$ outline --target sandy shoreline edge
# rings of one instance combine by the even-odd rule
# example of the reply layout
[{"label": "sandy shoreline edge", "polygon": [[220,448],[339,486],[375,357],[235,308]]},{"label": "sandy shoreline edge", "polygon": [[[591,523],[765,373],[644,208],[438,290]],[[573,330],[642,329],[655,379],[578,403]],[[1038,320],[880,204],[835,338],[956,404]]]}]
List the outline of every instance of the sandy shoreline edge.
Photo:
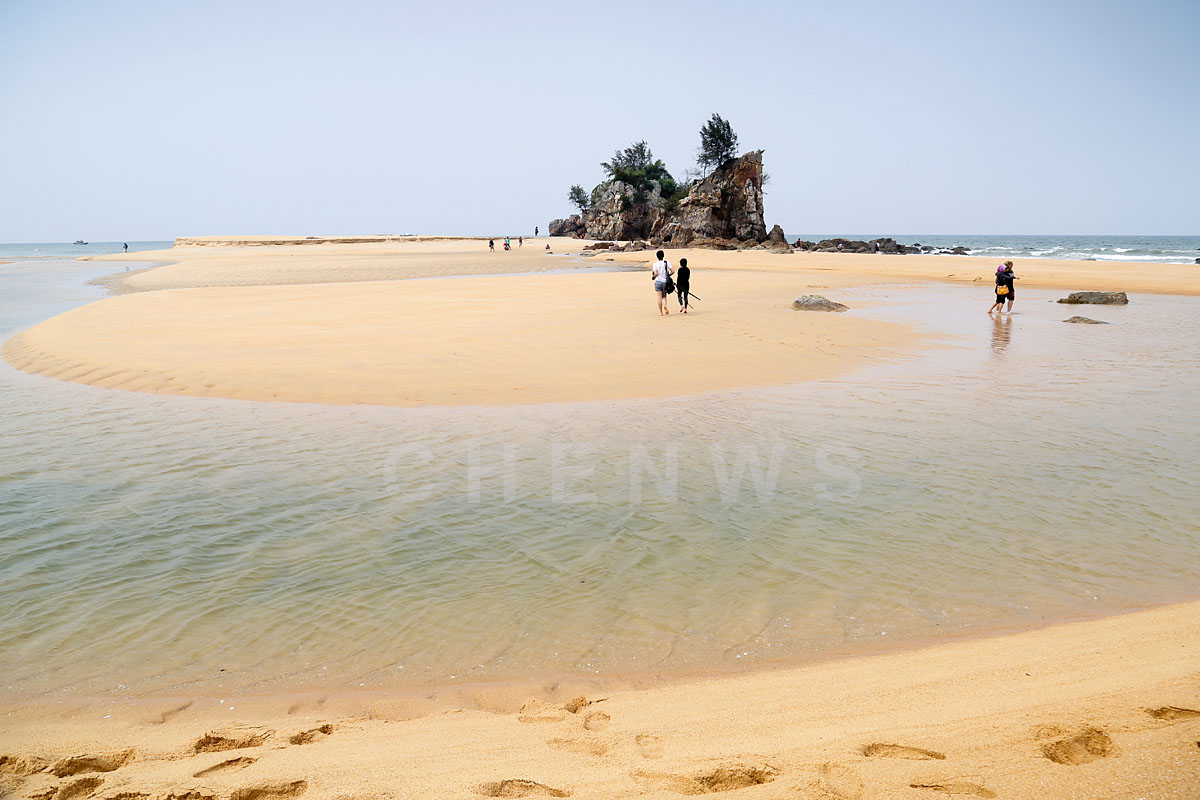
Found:
[{"label": "sandy shoreline edge", "polygon": [[589,798],[709,793],[714,785],[745,790],[744,797],[936,797],[936,792],[978,797],[1193,797],[1200,788],[1200,601],[1026,632],[640,690],[620,690],[575,700],[548,686],[528,700],[495,701],[493,710],[474,710],[450,697],[425,710],[378,693],[269,698],[179,698],[129,703],[79,703],[63,700],[9,707],[0,734],[4,784],[13,795],[32,798],[89,780],[97,797],[242,797],[251,790],[317,797],[447,797],[547,795]]}]

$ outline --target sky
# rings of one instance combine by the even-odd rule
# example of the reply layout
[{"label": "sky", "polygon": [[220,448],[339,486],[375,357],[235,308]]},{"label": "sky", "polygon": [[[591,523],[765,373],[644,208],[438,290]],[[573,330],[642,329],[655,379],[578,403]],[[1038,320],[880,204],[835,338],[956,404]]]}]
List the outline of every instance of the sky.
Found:
[{"label": "sky", "polygon": [[203,3],[0,0],[0,242],[160,240],[189,235],[524,234],[570,212],[569,185],[594,186],[613,151],[643,138],[678,178],[694,166],[700,126],[716,111],[734,124],[743,150],[763,149],[767,173],[766,221],[794,234],[1200,234],[1200,1],[1174,2],[689,2],[422,2],[207,0]]}]

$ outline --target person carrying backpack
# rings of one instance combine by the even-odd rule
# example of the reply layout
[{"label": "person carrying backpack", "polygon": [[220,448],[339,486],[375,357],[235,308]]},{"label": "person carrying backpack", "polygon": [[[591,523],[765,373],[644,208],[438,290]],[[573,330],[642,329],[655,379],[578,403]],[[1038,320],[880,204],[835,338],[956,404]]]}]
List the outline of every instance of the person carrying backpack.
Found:
[{"label": "person carrying backpack", "polygon": [[674,290],[674,284],[671,277],[672,270],[669,264],[665,259],[664,252],[660,250],[656,252],[656,259],[652,267],[652,274],[659,312],[662,317],[670,314],[666,299]]}]

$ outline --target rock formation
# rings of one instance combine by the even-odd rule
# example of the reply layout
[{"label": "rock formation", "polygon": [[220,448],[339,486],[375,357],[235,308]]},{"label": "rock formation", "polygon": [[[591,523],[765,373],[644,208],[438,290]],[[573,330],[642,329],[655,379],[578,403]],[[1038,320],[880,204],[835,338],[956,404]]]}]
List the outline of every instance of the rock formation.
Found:
[{"label": "rock formation", "polygon": [[841,312],[849,310],[846,305],[829,300],[823,296],[815,295],[805,295],[795,299],[791,307],[796,310],[805,310]]},{"label": "rock formation", "polygon": [[666,244],[679,247],[698,237],[716,239],[761,242],[768,238],[764,220],[762,150],[748,153],[723,165],[695,185],[673,210],[666,211],[651,231],[651,235]]},{"label": "rock formation", "polygon": [[725,249],[757,245],[768,238],[763,215],[762,150],[748,153],[716,169],[712,174],[696,183],[674,207],[665,202],[657,185],[639,198],[633,187],[620,181],[610,183],[583,214],[551,221],[548,229],[551,236],[570,236],[589,239],[620,240],[648,239],[656,245],[681,246],[719,246]]},{"label": "rock formation", "polygon": [[1067,323],[1086,324],[1110,324],[1106,322],[1076,315],[1078,316],[1073,316],[1063,321]]},{"label": "rock formation", "polygon": [[1063,304],[1128,304],[1128,299],[1125,292],[1111,292],[1085,291],[1072,293],[1066,298],[1060,299],[1056,302]]}]

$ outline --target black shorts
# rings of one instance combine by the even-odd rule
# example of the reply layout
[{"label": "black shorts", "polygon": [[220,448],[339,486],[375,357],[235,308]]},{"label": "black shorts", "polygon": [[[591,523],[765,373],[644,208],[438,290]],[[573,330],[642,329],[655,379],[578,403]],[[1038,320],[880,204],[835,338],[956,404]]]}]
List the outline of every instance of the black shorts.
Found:
[{"label": "black shorts", "polygon": [[1002,295],[998,293],[996,295],[996,301],[998,304],[1006,301],[1010,301],[1014,298],[1014,294],[1011,290],[1006,294]]}]

